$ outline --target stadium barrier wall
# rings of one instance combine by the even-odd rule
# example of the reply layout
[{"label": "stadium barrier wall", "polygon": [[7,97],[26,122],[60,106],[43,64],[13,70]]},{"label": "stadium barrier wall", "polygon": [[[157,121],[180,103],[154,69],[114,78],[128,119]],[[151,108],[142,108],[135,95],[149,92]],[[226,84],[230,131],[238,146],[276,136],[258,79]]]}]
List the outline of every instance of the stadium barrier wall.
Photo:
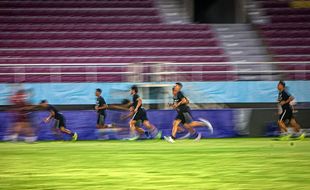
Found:
[{"label": "stadium barrier wall", "polygon": [[[129,134],[129,120],[121,120],[120,116],[127,113],[123,111],[107,110],[107,116],[106,123],[111,124],[113,123],[113,127],[106,130],[96,130],[97,113],[95,111],[85,110],[80,111],[62,111],[66,119],[67,128],[77,132],[80,140],[112,139],[118,139],[127,138]],[[233,109],[222,109],[220,110],[193,110],[192,113],[195,119],[202,118],[206,118],[211,122],[214,127],[214,132],[212,135],[205,127],[197,128],[198,131],[202,132],[204,138],[216,138],[233,137],[238,136],[238,131],[235,130]],[[33,129],[35,129],[38,135],[38,140],[50,140],[63,139],[52,132],[53,122],[47,124],[43,122],[43,119],[48,116],[49,112],[43,112],[33,112],[30,116]],[[163,132],[163,135],[171,135],[172,122],[176,115],[175,110],[148,110],[147,113],[150,121]],[[12,127],[14,119],[14,114],[9,112],[0,112],[0,139],[3,140],[5,136],[9,134],[10,127]],[[68,139],[67,135],[62,137]]]},{"label": "stadium barrier wall", "polygon": [[[278,118],[277,109],[262,109],[242,108],[240,109],[225,109],[203,110],[192,110],[192,112],[194,119],[204,118],[208,119],[213,126],[215,132],[212,134],[205,128],[197,128],[198,131],[202,132],[204,138],[220,138],[243,137],[255,137],[276,136],[280,133],[276,122]],[[113,127],[106,130],[96,130],[97,113],[94,111],[88,110],[62,111],[66,119],[66,123],[68,128],[79,133],[79,140],[86,140],[109,139],[120,139],[127,138],[129,134],[129,119],[125,120],[121,120],[120,117],[128,112],[124,111],[108,110],[106,122],[108,124],[113,124]],[[46,140],[69,139],[68,135],[60,137],[52,132],[53,122],[47,124],[42,121],[49,113],[47,112],[37,111],[30,114],[30,119],[32,124],[32,128],[36,131],[40,140]],[[172,127],[172,122],[176,114],[174,110],[147,110],[148,117],[151,122],[163,132],[163,135],[169,135]],[[3,140],[5,135],[7,135],[14,122],[14,115],[12,112],[0,112],[0,140]],[[310,109],[299,109],[295,115],[296,119],[308,135],[310,135]]]},{"label": "stadium barrier wall", "polygon": [[[43,99],[47,99],[52,104],[62,105],[83,104],[94,104],[95,101],[94,92],[96,88],[101,88],[103,91],[103,95],[108,104],[116,104],[121,102],[123,98],[131,99],[128,90],[133,83],[101,83],[26,83],[18,85],[16,84],[0,84],[0,105],[8,105],[10,95],[18,88],[30,89],[32,92],[31,102],[36,103]],[[224,82],[184,82],[184,91],[192,103],[275,103],[277,98],[278,93],[276,88],[278,81],[226,81]],[[310,102],[310,81],[286,81],[287,85],[289,88],[289,92],[296,98],[297,102]],[[145,104],[156,103],[165,103],[164,100],[159,98],[160,99],[148,100],[143,101]],[[175,83],[160,83],[143,83],[143,85],[163,84],[172,86]]]}]

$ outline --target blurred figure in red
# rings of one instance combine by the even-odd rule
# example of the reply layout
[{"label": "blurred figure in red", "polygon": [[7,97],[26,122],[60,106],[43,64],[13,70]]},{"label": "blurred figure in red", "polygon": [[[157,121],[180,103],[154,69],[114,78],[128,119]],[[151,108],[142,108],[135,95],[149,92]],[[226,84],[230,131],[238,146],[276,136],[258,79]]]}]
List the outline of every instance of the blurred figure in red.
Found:
[{"label": "blurred figure in red", "polygon": [[32,110],[33,110],[35,106],[33,106],[27,103],[27,92],[24,90],[18,90],[16,93],[11,96],[10,101],[12,104],[10,111],[11,110],[13,114],[13,123],[8,136],[6,136],[4,140],[13,141],[17,141],[20,136],[23,136],[25,141],[28,142],[32,142],[36,141],[37,138],[35,134],[34,129],[32,129],[30,119],[30,114]]}]

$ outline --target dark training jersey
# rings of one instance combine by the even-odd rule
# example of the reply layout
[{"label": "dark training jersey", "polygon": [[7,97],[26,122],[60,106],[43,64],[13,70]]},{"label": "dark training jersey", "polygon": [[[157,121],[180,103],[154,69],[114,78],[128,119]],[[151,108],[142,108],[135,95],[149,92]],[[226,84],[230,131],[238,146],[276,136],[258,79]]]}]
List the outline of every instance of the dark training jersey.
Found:
[{"label": "dark training jersey", "polygon": [[[280,103],[282,101],[287,101],[291,95],[285,90],[281,91],[283,92],[279,92],[278,97],[278,102]],[[291,109],[291,107],[289,103],[285,103],[287,104],[282,105],[282,109],[284,110],[287,109]]]},{"label": "dark training jersey", "polygon": [[[135,110],[138,104],[139,95],[138,94],[134,94],[133,97],[132,101],[132,105],[134,108]],[[141,104],[140,107],[138,108],[139,110],[142,106]]]},{"label": "dark training jersey", "polygon": [[[99,96],[96,101],[96,106],[101,107],[106,104],[106,103],[103,97],[101,96]],[[97,111],[99,114],[104,115],[105,113],[105,109],[101,109]]]},{"label": "dark training jersey", "polygon": [[[179,91],[176,96],[173,97],[173,99],[174,103],[178,103],[182,101],[183,98],[186,98],[182,92],[180,91]],[[186,105],[186,104],[182,104],[175,109],[179,112],[189,112],[190,110],[189,106]]]},{"label": "dark training jersey", "polygon": [[54,117],[53,115],[54,119],[59,120],[63,119],[63,115],[60,113],[59,112],[54,106],[50,105],[49,104],[47,110],[51,112],[53,111],[54,113]]}]

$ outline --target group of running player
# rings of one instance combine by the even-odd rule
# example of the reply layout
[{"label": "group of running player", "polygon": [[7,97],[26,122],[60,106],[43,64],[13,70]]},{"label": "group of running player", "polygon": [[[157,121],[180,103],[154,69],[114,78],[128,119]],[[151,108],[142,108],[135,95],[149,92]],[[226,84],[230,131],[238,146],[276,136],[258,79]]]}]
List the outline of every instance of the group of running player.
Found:
[{"label": "group of running player", "polygon": [[[142,106],[142,99],[138,94],[138,86],[131,86],[130,93],[132,96],[132,101],[127,101],[121,106],[108,106],[103,97],[102,96],[102,90],[98,88],[95,93],[97,98],[95,108],[98,116],[97,121],[97,129],[103,129],[108,127],[105,123],[106,115],[106,110],[110,108],[115,109],[129,110],[129,114],[123,118],[131,118],[129,122],[130,134],[130,138],[127,140],[135,140],[144,136],[149,139],[160,139],[162,136],[162,132],[149,122],[146,111]],[[6,140],[16,140],[20,134],[25,135],[30,142],[36,140],[35,131],[31,128],[30,123],[29,113],[36,108],[41,108],[49,111],[50,113],[48,117],[43,120],[47,123],[53,119],[55,120],[53,130],[59,132],[69,135],[75,142],[78,138],[78,134],[69,130],[66,126],[66,119],[56,108],[48,103],[47,100],[42,100],[39,105],[34,106],[26,104],[26,94],[24,90],[20,90],[14,95],[11,100],[13,104],[12,110],[15,112],[15,123],[11,131],[11,135],[7,136]],[[163,137],[168,142],[173,143],[177,139],[191,138],[197,141],[203,136],[194,129],[196,127],[207,127],[211,134],[214,131],[209,121],[199,117],[199,121],[195,121],[193,120],[189,106],[189,100],[182,92],[182,83],[176,83],[172,89],[173,103],[168,105],[177,111],[177,115],[173,122],[173,125],[171,135]],[[281,110],[278,121],[278,125],[281,131],[281,140],[288,140],[293,136],[288,130],[286,123],[290,124],[294,131],[294,137],[301,140],[305,138],[305,134],[301,132],[300,126],[295,119],[292,107],[290,104],[295,98],[287,92],[284,81],[279,81],[277,88],[279,92],[278,97],[278,102],[281,107]],[[146,128],[146,129],[141,128],[141,124]]]},{"label": "group of running player", "polygon": [[[187,131],[185,135],[179,138],[192,138],[197,141],[202,137],[201,133],[197,133],[194,127],[208,127],[211,132],[213,132],[213,129],[211,125],[207,120],[199,119],[202,121],[193,121],[190,111],[190,108],[188,107],[189,101],[183,94],[181,90],[183,85],[180,83],[176,83],[172,90],[173,98],[173,102],[170,106],[177,111],[177,116],[174,121],[171,136],[165,136],[164,139],[171,143],[173,143],[177,137],[177,133],[183,133]],[[130,136],[129,140],[134,140],[138,139],[142,136],[152,139],[160,139],[162,136],[162,132],[149,122],[146,110],[142,106],[142,98],[138,94],[138,86],[132,86],[130,92],[132,96],[132,102],[129,101],[124,105],[125,109],[129,109],[129,114],[124,118],[131,118],[129,123],[130,131]],[[97,128],[106,128],[104,121],[106,117],[105,110],[109,108],[101,94],[102,93],[101,89],[96,89],[96,93],[97,99],[95,109],[98,111]],[[145,130],[139,126],[140,122],[146,129]],[[115,108],[115,106],[112,107]]]}]

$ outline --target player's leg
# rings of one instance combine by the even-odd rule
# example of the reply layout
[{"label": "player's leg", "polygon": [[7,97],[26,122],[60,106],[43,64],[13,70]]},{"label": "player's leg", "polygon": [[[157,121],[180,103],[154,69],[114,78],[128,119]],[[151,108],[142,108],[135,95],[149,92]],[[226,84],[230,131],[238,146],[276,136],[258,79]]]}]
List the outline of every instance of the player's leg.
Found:
[{"label": "player's leg", "polygon": [[190,137],[190,132],[185,128],[183,124],[181,125],[180,123],[177,128],[176,138],[179,139],[185,139],[189,137]]},{"label": "player's leg", "polygon": [[171,136],[173,139],[176,139],[177,130],[178,130],[180,123],[181,125],[182,120],[180,119],[175,119],[173,122],[173,124]]},{"label": "player's leg", "polygon": [[36,138],[34,130],[31,126],[31,124],[28,120],[26,121],[21,123],[21,131],[22,129],[21,133],[25,136],[24,137],[25,142],[29,142],[30,143],[36,141]]},{"label": "player's leg", "polygon": [[135,124],[138,122],[135,120],[131,120],[130,122],[130,126],[131,130],[138,132],[139,134],[143,134],[144,132],[144,130]]},{"label": "player's leg", "polygon": [[146,132],[146,136],[151,138],[160,139],[161,137],[161,131],[158,130],[154,125],[150,123],[147,116],[147,112],[146,112],[143,107],[141,110],[141,120],[143,123],[143,125],[149,130]]},{"label": "player's leg", "polygon": [[285,122],[288,118],[288,115],[287,110],[283,110],[283,111],[279,116],[278,125],[281,131],[281,136],[280,140],[289,140],[291,136],[292,135],[288,133],[288,130],[286,125]]},{"label": "player's leg", "polygon": [[290,124],[293,129],[295,133],[299,133],[300,131],[300,125],[296,122],[295,118],[291,118],[290,123]]},{"label": "player's leg", "polygon": [[17,122],[13,123],[13,124],[10,130],[9,135],[4,138],[5,141],[17,141],[20,134],[21,128],[20,122]]},{"label": "player's leg", "polygon": [[130,129],[130,139],[128,140],[135,140],[139,138],[140,136],[144,134],[144,130],[141,128],[137,126],[136,127],[137,120],[135,119],[135,115],[130,121],[129,123]]},{"label": "player's leg", "polygon": [[297,136],[298,134],[298,137],[296,137],[300,140],[303,140],[305,138],[306,134],[301,132],[301,128],[300,125],[299,125],[294,117],[292,117],[290,121],[290,124],[294,131]]},{"label": "player's leg", "polygon": [[143,123],[143,125],[147,128],[149,133],[150,133],[151,137],[151,138],[160,139],[161,137],[161,131],[158,130],[154,125],[149,122],[149,120],[144,120]]},{"label": "player's leg", "polygon": [[99,129],[105,128],[105,115],[99,114],[98,112],[97,123],[96,128]]},{"label": "player's leg", "polygon": [[61,119],[60,117],[59,124],[59,128],[61,132],[67,134],[71,136],[73,141],[76,141],[78,137],[78,134],[76,132],[72,132],[72,131],[66,128],[66,122],[64,117],[62,117]]},{"label": "player's leg", "polygon": [[200,140],[202,135],[195,130],[194,127],[199,127],[203,125],[199,124],[195,121],[196,122],[186,123],[184,124],[185,128],[189,131],[191,139],[192,138],[196,140],[194,141],[198,141]]},{"label": "player's leg", "polygon": [[279,116],[278,123],[278,125],[281,131],[281,133],[286,133],[288,132],[287,127],[284,122],[286,119],[287,114],[287,110],[282,110],[282,112]]},{"label": "player's leg", "polygon": [[284,122],[285,121],[279,120],[278,121],[278,125],[282,133],[287,133],[288,131],[286,126]]},{"label": "player's leg", "polygon": [[59,126],[59,120],[55,120],[54,123],[54,125],[51,129],[52,132],[56,139],[57,140],[63,140],[62,134],[59,128],[60,124]]},{"label": "player's leg", "polygon": [[171,131],[171,136],[164,136],[164,138],[166,141],[170,143],[174,143],[176,138],[176,134],[179,126],[182,121],[180,118],[180,117],[179,113],[178,115],[173,122],[172,133]]},{"label": "player's leg", "polygon": [[185,127],[190,133],[192,138],[193,138],[198,141],[201,137],[201,133],[197,133],[197,131],[193,128],[195,127],[199,127],[204,126],[204,123],[196,121],[194,121],[190,113],[188,112],[184,112],[183,114],[185,122],[184,127],[185,125]]},{"label": "player's leg", "polygon": [[61,132],[67,134],[71,136],[73,141],[76,141],[78,136],[77,137],[77,133],[73,132],[72,131],[68,129],[63,126],[59,126],[61,127],[59,128]]},{"label": "player's leg", "polygon": [[185,128],[184,128],[179,125],[177,128],[177,133],[181,133],[186,131]]}]

